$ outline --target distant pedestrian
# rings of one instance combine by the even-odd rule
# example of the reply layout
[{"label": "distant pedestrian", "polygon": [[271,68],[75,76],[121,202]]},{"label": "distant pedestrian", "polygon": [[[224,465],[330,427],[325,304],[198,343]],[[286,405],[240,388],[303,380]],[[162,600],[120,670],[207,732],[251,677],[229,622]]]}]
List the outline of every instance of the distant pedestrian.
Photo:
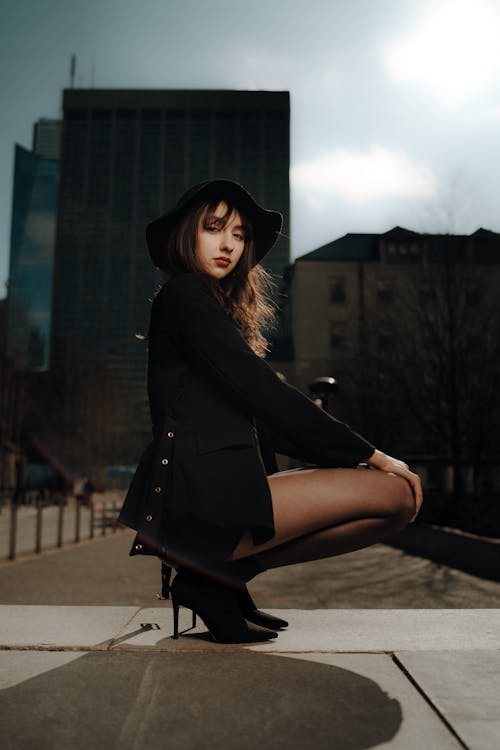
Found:
[{"label": "distant pedestrian", "polygon": [[[282,226],[281,213],[262,208],[244,188],[233,181],[216,179],[193,187],[181,197],[176,207],[148,225],[146,234],[151,260],[168,275],[152,304],[149,332],[148,390],[154,438],[143,451],[118,520],[138,531],[130,554],[155,554],[178,571],[171,588],[174,617],[174,634],[177,638],[179,604],[199,614],[215,640],[223,642],[254,642],[276,637],[276,629],[288,623],[257,609],[245,584],[266,569],[337,555],[368,546],[396,533],[416,517],[423,499],[420,479],[403,461],[385,454],[358,433],[323,410],[298,389],[282,380],[264,359],[269,348],[264,332],[274,319],[274,311],[266,296],[272,278],[260,263],[276,242]],[[314,465],[278,472],[274,451]]]},{"label": "distant pedestrian", "polygon": [[84,484],[83,489],[84,502],[88,507],[91,503],[92,497],[95,491],[95,486],[91,480],[87,479]]}]

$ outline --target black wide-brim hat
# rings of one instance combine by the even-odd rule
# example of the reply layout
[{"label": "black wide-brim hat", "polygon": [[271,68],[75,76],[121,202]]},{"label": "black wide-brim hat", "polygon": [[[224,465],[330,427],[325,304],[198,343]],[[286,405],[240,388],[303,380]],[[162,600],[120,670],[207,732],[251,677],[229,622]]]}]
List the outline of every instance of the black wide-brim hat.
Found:
[{"label": "black wide-brim hat", "polygon": [[261,207],[247,190],[237,182],[226,179],[214,179],[193,186],[182,195],[174,208],[149,223],[146,227],[146,239],[151,259],[156,267],[166,271],[164,265],[166,258],[166,243],[170,233],[177,223],[193,205],[199,205],[205,201],[220,200],[230,201],[235,208],[241,210],[252,224],[256,259],[256,264],[271,250],[279,235],[283,222],[283,217],[281,213]]}]

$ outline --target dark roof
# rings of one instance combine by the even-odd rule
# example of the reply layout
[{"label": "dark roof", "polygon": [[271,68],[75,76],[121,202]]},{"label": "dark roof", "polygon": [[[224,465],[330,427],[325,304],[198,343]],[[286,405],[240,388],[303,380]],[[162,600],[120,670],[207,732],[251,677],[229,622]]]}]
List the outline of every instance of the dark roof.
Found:
[{"label": "dark roof", "polygon": [[384,233],[373,233],[369,234],[359,233],[349,233],[335,240],[312,251],[296,258],[296,261],[350,260],[351,261],[374,260],[378,259],[378,241],[382,239],[398,242],[421,238],[433,238],[437,243],[441,240],[458,242],[468,238],[479,240],[498,239],[500,234],[481,228],[469,235],[420,233],[397,226]]},{"label": "dark roof", "polygon": [[480,227],[475,232],[469,236],[476,239],[498,239],[500,236],[500,234]]},{"label": "dark roof", "polygon": [[296,259],[298,261],[345,260],[367,260],[374,257],[376,246],[376,241],[380,235],[374,234],[364,234],[348,233],[342,237],[316,249]]},{"label": "dark roof", "polygon": [[398,226],[396,226],[384,233],[377,235],[378,237],[386,239],[391,239],[395,241],[408,240],[414,239],[422,235],[420,233]]}]

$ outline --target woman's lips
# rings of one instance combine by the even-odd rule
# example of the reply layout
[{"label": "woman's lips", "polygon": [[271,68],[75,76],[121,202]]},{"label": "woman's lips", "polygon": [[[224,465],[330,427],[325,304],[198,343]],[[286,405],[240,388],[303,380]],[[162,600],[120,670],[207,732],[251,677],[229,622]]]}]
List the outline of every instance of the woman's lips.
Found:
[{"label": "woman's lips", "polygon": [[229,265],[230,261],[228,259],[222,258],[215,258],[215,261],[226,266]]}]

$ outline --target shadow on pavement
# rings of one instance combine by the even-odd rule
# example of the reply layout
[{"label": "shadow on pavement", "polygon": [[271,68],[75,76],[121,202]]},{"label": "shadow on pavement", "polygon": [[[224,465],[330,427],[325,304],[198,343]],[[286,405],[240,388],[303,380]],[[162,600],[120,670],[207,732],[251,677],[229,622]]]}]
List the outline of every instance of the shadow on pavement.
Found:
[{"label": "shadow on pavement", "polygon": [[[400,702],[391,698],[373,681],[350,670],[309,661],[253,652],[239,653],[147,653],[117,652],[89,652],[61,666],[46,670],[50,660],[44,652],[43,672],[0,692],[0,722],[3,750],[27,750],[57,747],[87,750],[99,743],[105,748],[170,747],[182,750],[197,748],[254,750],[260,744],[268,750],[298,748],[328,748],[355,750],[374,747],[393,738],[403,721]],[[36,660],[37,652],[30,652]]]}]

